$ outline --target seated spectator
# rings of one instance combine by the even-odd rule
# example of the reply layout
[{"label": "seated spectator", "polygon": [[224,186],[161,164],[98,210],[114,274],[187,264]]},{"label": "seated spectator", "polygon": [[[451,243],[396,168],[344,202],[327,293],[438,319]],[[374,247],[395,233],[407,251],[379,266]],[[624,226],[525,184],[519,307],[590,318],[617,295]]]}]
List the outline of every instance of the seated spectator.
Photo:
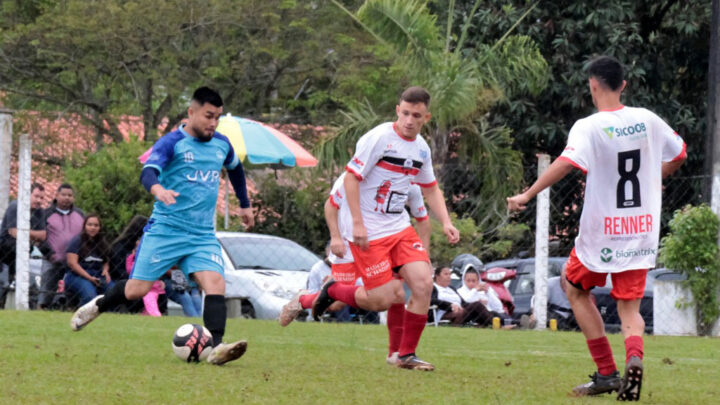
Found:
[{"label": "seated spectator", "polygon": [[489,311],[504,315],[503,319],[507,317],[504,307],[495,290],[486,283],[480,281],[478,271],[471,267],[466,269],[462,276],[463,284],[457,291],[460,296],[468,303],[472,303],[478,301],[482,302]]},{"label": "seated spectator", "polygon": [[67,248],[66,258],[68,267],[64,278],[65,293],[69,302],[73,296],[78,296],[81,306],[93,299],[99,294],[103,293],[113,285],[109,273],[109,251],[100,219],[98,215],[92,214],[85,217],[82,232],[71,240]]},{"label": "seated spectator", "polygon": [[[17,201],[10,202],[4,215],[0,229],[0,261],[1,265],[0,272],[2,279],[0,282],[0,309],[3,309],[8,291],[15,278],[15,267],[17,235]],[[44,187],[38,183],[33,183],[31,187],[30,204],[30,250],[45,250],[47,245],[44,244],[46,238],[45,213],[42,204],[44,197]],[[34,288],[33,282],[30,289]]]},{"label": "seated spectator", "polygon": [[84,214],[75,205],[74,191],[71,185],[64,183],[59,186],[56,196],[52,204],[46,211],[46,221],[47,243],[49,248],[45,254],[46,261],[43,265],[40,294],[38,300],[38,304],[41,309],[48,309],[56,305],[55,298],[58,287],[58,282],[62,280],[67,268],[66,255],[69,242],[84,230]]},{"label": "seated spectator", "polygon": [[110,275],[112,280],[116,281],[129,278],[125,268],[126,258],[134,251],[137,242],[142,236],[144,228],[148,220],[146,216],[136,215],[129,222],[118,237],[111,243],[110,260]]},{"label": "seated spectator", "polygon": [[[478,326],[488,326],[492,324],[492,318],[496,316],[502,318],[501,314],[490,312],[482,302],[478,301],[471,303],[466,302],[451,285],[451,271],[449,267],[436,267],[434,274],[435,281],[431,298],[431,305],[437,306],[437,316],[441,319],[450,321],[452,325],[476,324]],[[433,321],[433,314],[430,310],[429,317],[429,321]]]},{"label": "seated spectator", "polygon": [[180,305],[181,305],[184,315],[188,317],[201,317],[202,303],[198,301],[199,307],[189,293],[191,288],[183,272],[176,267],[172,267],[161,279],[164,283],[164,289],[167,299],[175,302]]},{"label": "seated spectator", "polygon": [[[150,290],[142,299],[145,308],[141,314],[156,317],[161,317],[162,315],[158,305],[158,296],[165,293],[165,283],[160,280],[156,280],[153,284]],[[127,274],[131,273],[134,265],[137,242],[135,248],[126,259],[126,264],[125,266]]]}]

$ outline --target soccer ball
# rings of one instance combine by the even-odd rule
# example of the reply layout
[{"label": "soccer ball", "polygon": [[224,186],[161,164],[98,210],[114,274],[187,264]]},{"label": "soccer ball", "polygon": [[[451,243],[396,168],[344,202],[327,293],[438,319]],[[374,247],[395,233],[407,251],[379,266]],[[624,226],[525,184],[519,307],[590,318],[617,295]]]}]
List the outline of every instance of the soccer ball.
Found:
[{"label": "soccer ball", "polygon": [[173,351],[178,358],[189,363],[194,362],[205,361],[209,355],[212,349],[212,345],[213,341],[212,336],[208,329],[201,325],[188,323],[181,326],[175,332],[172,342]]}]

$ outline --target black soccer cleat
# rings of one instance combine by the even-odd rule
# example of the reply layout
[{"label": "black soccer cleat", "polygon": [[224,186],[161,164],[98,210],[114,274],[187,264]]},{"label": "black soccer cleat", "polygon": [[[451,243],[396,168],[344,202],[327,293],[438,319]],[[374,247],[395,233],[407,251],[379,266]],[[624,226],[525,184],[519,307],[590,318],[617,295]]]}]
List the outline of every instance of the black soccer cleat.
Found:
[{"label": "black soccer cleat", "polygon": [[642,384],[643,370],[642,360],[636,356],[632,356],[627,362],[623,378],[621,387],[618,393],[617,400],[622,401],[638,401],[640,398],[640,393]]},{"label": "black soccer cleat", "polygon": [[618,371],[617,370],[607,376],[605,376],[597,372],[588,376],[592,379],[590,382],[577,386],[573,390],[573,395],[577,396],[577,397],[598,395],[606,393],[611,393],[614,391],[619,391],[621,387],[621,379]]},{"label": "black soccer cleat", "polygon": [[329,288],[336,282],[330,278],[323,286],[320,293],[313,304],[312,309],[312,315],[314,320],[319,321],[324,312],[336,301],[332,298],[331,298],[328,292]]}]

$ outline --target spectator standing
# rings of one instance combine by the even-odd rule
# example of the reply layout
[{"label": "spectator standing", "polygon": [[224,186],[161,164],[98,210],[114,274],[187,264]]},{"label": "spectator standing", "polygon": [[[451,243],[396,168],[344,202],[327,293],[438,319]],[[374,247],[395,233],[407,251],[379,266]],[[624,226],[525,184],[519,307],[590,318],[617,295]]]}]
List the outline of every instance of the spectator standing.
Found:
[{"label": "spectator standing", "polygon": [[[0,261],[3,267],[0,271],[8,276],[2,278],[5,280],[0,285],[0,309],[4,308],[5,301],[10,285],[14,281],[15,275],[15,266],[17,235],[17,200],[9,203],[8,207],[3,217],[2,224],[0,228]],[[35,248],[41,248],[46,239],[45,220],[45,212],[42,207],[45,191],[44,187],[38,183],[32,183],[31,190],[30,206],[31,210],[30,217],[30,244],[31,250]]]}]

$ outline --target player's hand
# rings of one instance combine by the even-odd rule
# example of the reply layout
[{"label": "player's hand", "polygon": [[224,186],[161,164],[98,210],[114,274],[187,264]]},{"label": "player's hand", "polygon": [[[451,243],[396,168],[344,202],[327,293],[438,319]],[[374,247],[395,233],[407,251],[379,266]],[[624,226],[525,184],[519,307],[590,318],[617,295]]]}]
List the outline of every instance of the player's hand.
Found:
[{"label": "player's hand", "polygon": [[460,239],[460,235],[458,230],[450,223],[448,222],[447,224],[443,225],[443,231],[446,236],[449,243],[453,244],[457,243]]},{"label": "player's hand", "polygon": [[506,200],[508,205],[508,210],[512,212],[515,211],[520,211],[525,209],[529,199],[523,192],[523,194],[519,194],[512,197],[508,197]]},{"label": "player's hand", "polygon": [[179,196],[179,193],[173,190],[166,189],[159,184],[156,184],[151,187],[151,194],[154,195],[157,200],[167,205],[171,205],[176,203],[175,197]]},{"label": "player's hand", "polygon": [[330,247],[331,253],[340,258],[344,257],[346,251],[346,247],[345,244],[341,238],[331,238],[330,245]]},{"label": "player's hand", "polygon": [[368,238],[367,235],[367,231],[362,222],[357,222],[359,223],[353,222],[353,243],[363,250],[367,250],[369,246]]},{"label": "player's hand", "polygon": [[241,208],[240,213],[242,221],[245,227],[245,229],[249,229],[253,227],[254,225],[254,214],[251,206],[247,208]]}]

